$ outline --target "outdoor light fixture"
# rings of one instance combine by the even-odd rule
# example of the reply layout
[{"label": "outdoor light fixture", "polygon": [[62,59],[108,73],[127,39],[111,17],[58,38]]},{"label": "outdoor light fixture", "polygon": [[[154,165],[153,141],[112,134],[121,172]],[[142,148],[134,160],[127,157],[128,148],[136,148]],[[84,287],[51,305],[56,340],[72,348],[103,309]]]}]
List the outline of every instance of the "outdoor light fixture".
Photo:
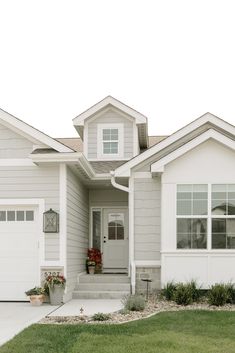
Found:
[{"label": "outdoor light fixture", "polygon": [[59,231],[59,214],[51,209],[43,213],[43,229],[44,233],[58,233]]}]

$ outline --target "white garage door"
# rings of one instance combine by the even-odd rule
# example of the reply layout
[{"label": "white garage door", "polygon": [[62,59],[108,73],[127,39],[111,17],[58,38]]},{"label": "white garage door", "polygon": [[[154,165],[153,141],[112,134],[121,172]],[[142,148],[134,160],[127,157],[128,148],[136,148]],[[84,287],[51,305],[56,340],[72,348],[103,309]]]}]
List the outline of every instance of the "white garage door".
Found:
[{"label": "white garage door", "polygon": [[27,299],[24,292],[38,284],[39,276],[39,260],[38,237],[39,230],[37,218],[38,211],[36,207],[18,206],[5,207],[1,205],[0,210],[0,300],[5,300],[14,301]]}]

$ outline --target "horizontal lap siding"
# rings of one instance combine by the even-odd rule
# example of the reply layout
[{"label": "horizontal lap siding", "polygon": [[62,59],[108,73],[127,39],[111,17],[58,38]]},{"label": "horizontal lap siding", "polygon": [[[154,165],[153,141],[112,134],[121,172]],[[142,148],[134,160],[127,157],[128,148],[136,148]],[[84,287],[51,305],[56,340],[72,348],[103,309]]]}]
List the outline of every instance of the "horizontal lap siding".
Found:
[{"label": "horizontal lap siding", "polygon": [[87,189],[70,169],[68,167],[67,172],[67,278],[68,292],[71,292],[73,290],[77,280],[77,275],[85,270],[85,262],[87,254],[88,243],[89,237],[89,210],[88,206],[89,198]]},{"label": "horizontal lap siding", "polygon": [[25,158],[29,156],[33,149],[33,145],[32,142],[26,139],[20,135],[11,130],[4,126],[5,125],[0,124],[0,158]]},{"label": "horizontal lap siding", "polygon": [[[45,209],[47,210],[51,208],[58,212],[59,212],[59,167],[47,167],[32,166],[28,167],[0,167],[0,199],[6,199],[45,199]],[[59,234],[45,234],[45,260],[59,260]]]},{"label": "horizontal lap siding", "polygon": [[134,179],[134,224],[135,246],[135,260],[160,260],[160,213],[161,191],[161,184],[159,178],[152,179]]},{"label": "horizontal lap siding", "polygon": [[94,159],[97,158],[97,125],[102,123],[109,124],[111,128],[113,123],[123,124],[124,130],[124,158],[133,158],[133,123],[129,120],[120,115],[116,112],[111,111],[110,112],[106,112],[103,116],[99,117],[88,124],[87,129],[88,127],[88,158]]}]

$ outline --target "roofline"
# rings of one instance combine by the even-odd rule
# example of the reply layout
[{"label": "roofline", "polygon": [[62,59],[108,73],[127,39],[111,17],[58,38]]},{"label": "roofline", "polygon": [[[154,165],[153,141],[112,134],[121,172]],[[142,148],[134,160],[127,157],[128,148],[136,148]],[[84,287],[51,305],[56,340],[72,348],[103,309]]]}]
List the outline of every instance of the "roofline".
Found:
[{"label": "roofline", "polygon": [[208,112],[201,116],[177,131],[163,140],[152,146],[141,154],[134,157],[130,160],[115,170],[115,176],[126,177],[130,176],[130,170],[137,165],[145,160],[149,158],[164,148],[168,147],[171,144],[175,142],[196,129],[208,122],[213,124],[230,133],[235,135],[235,126],[216,116]]},{"label": "roofline", "polygon": [[74,150],[63,144],[46,134],[28,124],[4,110],[0,108],[0,120],[1,120],[10,128],[15,128],[18,132],[23,134],[26,138],[27,136],[31,138],[56,150],[59,152],[74,152]]},{"label": "roofline", "polygon": [[73,119],[73,124],[76,126],[84,126],[84,121],[108,105],[112,105],[118,109],[131,116],[135,118],[137,124],[142,124],[147,123],[147,117],[142,114],[136,110],[125,104],[113,97],[109,95],[83,112]]}]

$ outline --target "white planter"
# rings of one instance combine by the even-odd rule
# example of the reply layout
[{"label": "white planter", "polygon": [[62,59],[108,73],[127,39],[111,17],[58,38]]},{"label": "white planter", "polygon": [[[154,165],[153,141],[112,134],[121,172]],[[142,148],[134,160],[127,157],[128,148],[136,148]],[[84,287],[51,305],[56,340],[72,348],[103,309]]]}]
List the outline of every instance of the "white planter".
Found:
[{"label": "white planter", "polygon": [[53,288],[49,287],[50,301],[51,305],[59,305],[64,302],[63,301],[64,287],[63,287],[59,285],[54,285]]}]

